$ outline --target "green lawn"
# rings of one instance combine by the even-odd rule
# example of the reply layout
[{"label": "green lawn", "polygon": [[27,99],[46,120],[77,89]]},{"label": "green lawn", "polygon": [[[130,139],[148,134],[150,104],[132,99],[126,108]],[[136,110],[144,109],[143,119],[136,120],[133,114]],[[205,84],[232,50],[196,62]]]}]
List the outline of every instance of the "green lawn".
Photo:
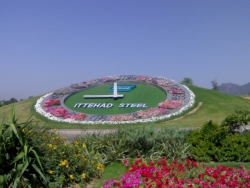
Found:
[{"label": "green lawn", "polygon": [[250,110],[250,100],[241,98],[241,97],[236,96],[222,93],[221,92],[202,88],[194,86],[190,86],[189,88],[195,93],[196,97],[196,103],[201,102],[202,102],[202,106],[194,113],[189,115],[187,113],[183,115],[182,114],[183,118],[177,121],[166,121],[158,124],[166,126],[189,127],[199,127],[205,122],[212,120],[212,121],[217,123],[221,123],[224,118],[230,114],[234,113],[235,110]]},{"label": "green lawn", "polygon": [[[125,97],[117,99],[109,98],[84,99],[83,95],[112,95],[112,92],[106,92],[113,84],[106,85],[93,88],[76,93],[70,96],[65,100],[65,104],[69,109],[80,112],[90,114],[118,114],[131,113],[135,112],[139,110],[145,110],[151,107],[156,107],[160,101],[166,101],[166,93],[162,90],[156,87],[148,85],[142,84],[136,84],[136,88],[129,92],[120,92],[117,94],[123,94]],[[106,104],[110,103],[114,106],[111,108],[84,108],[82,107],[78,108],[74,108],[75,103],[97,103]],[[146,104],[147,108],[118,108],[121,103],[125,104],[127,103]]]},{"label": "green lawn", "polygon": [[104,171],[102,178],[98,179],[95,180],[91,182],[88,186],[88,188],[100,188],[103,184],[102,185],[103,180],[108,180],[112,178],[116,178],[119,179],[120,175],[124,174],[126,170],[126,168],[123,163],[119,163],[115,162],[117,163],[112,163],[107,166]]},{"label": "green lawn", "polygon": [[209,162],[211,163],[204,163],[205,166],[214,166],[225,165],[223,166],[238,168],[242,165],[247,169],[250,169],[250,163],[248,162],[249,163],[237,162],[219,162],[213,163]]}]

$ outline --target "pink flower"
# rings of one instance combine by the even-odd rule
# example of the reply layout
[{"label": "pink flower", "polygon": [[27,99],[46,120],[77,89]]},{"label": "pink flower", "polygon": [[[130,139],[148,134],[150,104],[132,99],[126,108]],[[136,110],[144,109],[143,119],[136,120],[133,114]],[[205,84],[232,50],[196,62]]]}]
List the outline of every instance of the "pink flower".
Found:
[{"label": "pink flower", "polygon": [[128,161],[125,159],[124,158],[123,162],[126,167],[130,166],[129,165]]},{"label": "pink flower", "polygon": [[168,109],[173,109],[177,108],[185,102],[182,100],[167,100],[163,102],[160,102],[158,105],[159,108]]},{"label": "pink flower", "polygon": [[44,107],[49,107],[55,105],[59,105],[60,103],[60,99],[51,99],[44,101]]},{"label": "pink flower", "polygon": [[[119,180],[112,179],[104,181],[104,187],[115,187],[119,188],[138,187],[157,187],[168,188],[166,187],[178,188],[191,187],[189,188],[199,187],[210,188],[219,187],[223,188],[232,187],[237,188],[246,187],[250,187],[250,176],[249,172],[242,167],[236,169],[229,167],[222,166],[212,167],[206,167],[193,161],[186,159],[185,164],[180,163],[178,160],[170,161],[166,159],[160,159],[156,162],[151,161],[149,164],[142,162],[142,159],[138,159],[138,160],[134,162],[129,170],[127,171],[125,175],[121,175]],[[125,159],[122,161],[127,164],[127,160]]]}]

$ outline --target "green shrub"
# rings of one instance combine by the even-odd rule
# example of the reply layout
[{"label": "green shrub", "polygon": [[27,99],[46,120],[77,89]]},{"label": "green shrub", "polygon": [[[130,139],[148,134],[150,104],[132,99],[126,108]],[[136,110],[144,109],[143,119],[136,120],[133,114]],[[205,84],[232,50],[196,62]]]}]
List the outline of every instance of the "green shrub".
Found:
[{"label": "green shrub", "polygon": [[190,154],[191,152],[191,158],[196,160],[197,161],[204,161],[204,162],[208,161],[215,160],[215,154],[221,146],[222,142],[222,140],[224,140],[228,133],[228,131],[227,127],[222,127],[217,124],[212,122],[213,121],[208,121],[210,122],[205,123],[200,130],[194,130],[187,138],[187,143],[188,143],[192,144]]},{"label": "green shrub", "polygon": [[38,156],[36,151],[31,145],[28,141],[27,137],[30,131],[26,132],[22,130],[29,129],[32,124],[32,121],[28,121],[24,123],[18,123],[15,117],[14,109],[12,109],[12,115],[11,120],[9,123],[5,117],[0,125],[0,183],[0,187],[43,187],[47,185],[47,182],[45,178],[39,156]]},{"label": "green shrub", "polygon": [[250,161],[250,140],[248,139],[246,134],[242,134],[237,133],[226,136],[226,137],[222,142],[222,146],[219,151],[218,154],[220,155],[216,156],[218,162],[219,161],[232,161],[243,162]]},{"label": "green shrub", "polygon": [[96,151],[101,154],[106,161],[106,165],[112,162],[120,161],[126,158],[137,158],[139,157],[147,159],[157,159],[162,157],[184,159],[188,156],[190,144],[185,143],[186,138],[190,131],[184,130],[180,130],[163,128],[156,130],[152,127],[132,127],[125,129],[120,129],[116,132],[105,134],[95,133],[82,136],[78,137],[77,140],[85,140],[86,145],[88,149],[92,149]]},{"label": "green shrub", "polygon": [[97,152],[86,147],[85,141],[73,141],[69,145],[66,141],[67,137],[60,137],[56,131],[51,132],[39,131],[33,133],[31,137],[32,143],[37,149],[41,158],[41,162],[43,163],[45,174],[50,183],[49,182],[49,186],[54,188],[67,186],[71,184],[77,183],[82,185],[86,185],[86,183],[95,178],[101,177],[102,173],[104,169],[103,160]]},{"label": "green shrub", "polygon": [[250,111],[244,110],[240,110],[242,111],[234,111],[236,112],[228,116],[223,120],[222,125],[223,126],[225,126],[229,128],[229,132],[235,132],[235,130],[240,128],[241,126],[246,125],[247,125],[249,121],[250,123]]},{"label": "green shrub", "polygon": [[202,161],[206,162],[211,161],[220,161],[218,162],[227,161],[236,161],[243,162],[250,161],[250,131],[248,131],[243,134],[228,132],[229,127],[225,126],[220,126],[216,124],[211,121],[207,122],[209,123],[204,124],[200,130],[194,130],[187,139],[187,142],[191,144],[191,158],[197,161]]}]

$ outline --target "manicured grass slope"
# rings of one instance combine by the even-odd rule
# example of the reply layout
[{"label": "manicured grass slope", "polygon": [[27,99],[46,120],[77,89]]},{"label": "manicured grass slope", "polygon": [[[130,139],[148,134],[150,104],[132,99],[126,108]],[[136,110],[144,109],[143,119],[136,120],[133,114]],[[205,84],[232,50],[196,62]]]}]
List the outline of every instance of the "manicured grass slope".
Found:
[{"label": "manicured grass slope", "polygon": [[38,120],[37,118],[33,116],[34,112],[34,110],[30,108],[35,104],[35,103],[39,97],[34,97],[29,99],[28,99],[15,103],[13,104],[15,105],[8,105],[0,107],[0,120],[2,120],[5,115],[10,119],[11,110],[12,106],[14,107],[16,116],[20,122],[27,121],[32,115],[32,119],[37,120]]},{"label": "manicured grass slope", "polygon": [[195,86],[189,86],[190,89],[195,93],[196,97],[196,103],[201,102],[202,102],[202,106],[194,113],[189,115],[187,113],[183,115],[182,114],[183,118],[177,121],[167,121],[163,123],[160,123],[163,125],[187,127],[200,126],[205,122],[211,120],[217,123],[221,123],[223,119],[227,116],[231,114],[236,110],[250,110],[250,104],[248,99],[243,99],[240,97],[232,95],[225,94],[218,91],[200,88]]},{"label": "manicured grass slope", "polygon": [[[186,127],[200,127],[206,122],[210,120],[219,123],[227,116],[232,113],[236,110],[250,110],[250,100],[241,98],[236,96],[226,94],[215,91],[194,86],[189,86],[190,89],[195,93],[196,97],[196,103],[194,107],[198,105],[198,102],[202,102],[202,106],[193,114],[189,114],[185,113],[181,115],[184,118],[174,121],[169,120],[161,122],[154,123],[155,126],[163,126]],[[40,97],[35,97],[30,99],[29,99],[16,103],[15,104],[16,115],[20,121],[24,121],[28,119],[33,113],[34,115],[32,118],[36,120],[40,120],[40,125],[44,125],[46,122],[46,127],[63,128],[77,128],[91,129],[89,128],[98,129],[108,129],[116,128],[119,126],[113,125],[79,125],[63,123],[59,123],[51,121],[47,119],[36,113],[33,107],[36,101]],[[6,106],[0,107],[0,118],[3,118],[4,114],[9,115],[11,112],[11,104]],[[152,125],[152,123],[148,124],[141,124],[141,126],[145,126]]]}]

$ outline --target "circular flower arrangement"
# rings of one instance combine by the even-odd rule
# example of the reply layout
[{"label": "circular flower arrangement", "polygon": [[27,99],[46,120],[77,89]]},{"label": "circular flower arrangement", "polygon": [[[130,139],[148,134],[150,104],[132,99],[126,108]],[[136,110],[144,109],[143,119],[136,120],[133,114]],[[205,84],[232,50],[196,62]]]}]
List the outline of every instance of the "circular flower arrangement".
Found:
[{"label": "circular flower arrangement", "polygon": [[[124,75],[120,76],[114,76],[101,78],[79,83],[57,90],[55,92],[47,94],[38,99],[35,105],[35,110],[42,115],[53,121],[72,123],[89,124],[123,124],[140,123],[153,122],[166,119],[180,114],[184,111],[193,106],[195,99],[195,95],[189,88],[174,81],[163,77],[155,77],[132,75]],[[132,113],[113,115],[88,114],[86,113],[77,112],[66,107],[64,101],[70,96],[81,91],[84,91],[108,83],[116,83],[125,85],[133,83],[134,84],[143,84],[157,87],[166,93],[166,100],[159,102],[157,106],[138,110]],[[142,104],[137,104],[141,107],[142,107]],[[93,107],[93,105],[89,107]]]}]

